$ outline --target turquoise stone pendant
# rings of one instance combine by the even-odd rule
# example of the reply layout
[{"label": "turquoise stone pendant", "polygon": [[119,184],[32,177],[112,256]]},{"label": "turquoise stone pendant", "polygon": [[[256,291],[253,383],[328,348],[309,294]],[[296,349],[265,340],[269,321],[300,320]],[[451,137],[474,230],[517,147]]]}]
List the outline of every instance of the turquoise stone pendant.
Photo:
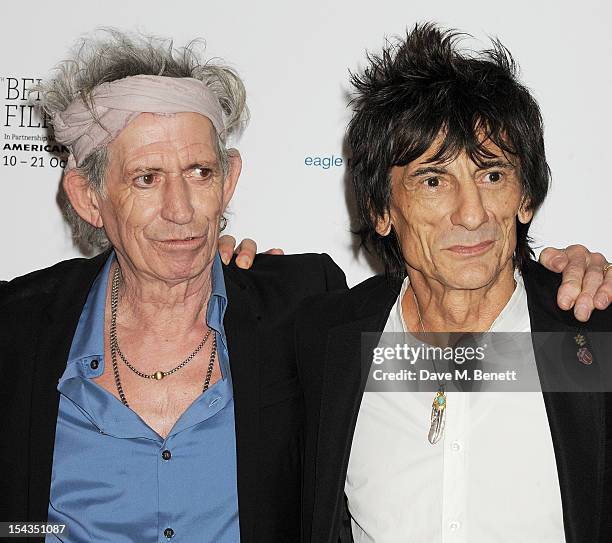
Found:
[{"label": "turquoise stone pendant", "polygon": [[446,395],[443,389],[439,389],[433,400],[428,437],[429,442],[433,445],[437,443],[441,438],[443,434],[445,422],[446,405]]}]

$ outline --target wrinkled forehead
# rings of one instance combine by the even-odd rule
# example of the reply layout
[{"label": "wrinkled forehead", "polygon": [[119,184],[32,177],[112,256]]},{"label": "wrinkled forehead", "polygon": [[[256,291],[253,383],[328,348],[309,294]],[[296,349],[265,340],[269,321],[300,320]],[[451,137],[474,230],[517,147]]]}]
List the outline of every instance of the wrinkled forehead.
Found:
[{"label": "wrinkled forehead", "polygon": [[114,141],[140,143],[153,143],[166,141],[178,137],[183,141],[204,142],[211,143],[216,140],[216,131],[210,119],[201,114],[192,112],[170,113],[147,113],[141,113],[124,128],[117,136]]},{"label": "wrinkled forehead", "polygon": [[181,113],[142,113],[126,126],[108,146],[112,159],[127,160],[135,156],[151,154],[166,155],[180,155],[209,154],[211,159],[216,156],[217,144],[217,134],[212,122],[206,116],[191,112]]}]

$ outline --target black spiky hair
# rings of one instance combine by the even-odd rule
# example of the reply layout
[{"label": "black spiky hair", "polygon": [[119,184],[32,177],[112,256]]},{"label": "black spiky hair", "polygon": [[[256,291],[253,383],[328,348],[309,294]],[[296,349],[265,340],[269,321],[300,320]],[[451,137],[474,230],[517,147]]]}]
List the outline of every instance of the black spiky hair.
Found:
[{"label": "black spiky hair", "polygon": [[[464,34],[451,30],[443,30],[433,23],[416,24],[403,39],[390,40],[380,55],[368,54],[368,66],[360,73],[350,74],[355,93],[351,102],[353,115],[348,128],[347,141],[350,151],[350,170],[359,212],[356,232],[365,246],[375,251],[382,259],[388,275],[397,279],[406,275],[405,262],[398,240],[393,231],[386,237],[376,233],[376,222],[389,211],[391,187],[390,173],[392,166],[405,166],[428,150],[441,133],[445,137],[430,162],[443,162],[464,151],[477,163],[492,157],[483,144],[489,140],[518,162],[523,194],[531,210],[536,211],[546,196],[550,180],[550,172],[545,155],[542,118],[538,105],[525,86],[519,82],[517,65],[507,48],[497,39],[492,40],[491,48],[477,52],[461,50],[459,46]],[[513,263],[520,269],[533,254],[528,233],[530,225],[517,222],[517,245]]]}]

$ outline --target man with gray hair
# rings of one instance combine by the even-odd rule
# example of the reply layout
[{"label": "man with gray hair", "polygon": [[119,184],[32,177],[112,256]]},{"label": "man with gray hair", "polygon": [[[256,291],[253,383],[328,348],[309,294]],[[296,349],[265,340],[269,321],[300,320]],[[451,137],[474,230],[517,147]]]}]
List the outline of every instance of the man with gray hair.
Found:
[{"label": "man with gray hair", "polygon": [[11,281],[0,289],[0,394],[5,412],[0,438],[3,443],[0,503],[1,521],[48,521],[66,526],[68,533],[50,533],[49,541],[184,541],[289,543],[299,541],[303,408],[295,361],[294,318],[299,302],[308,296],[347,287],[342,272],[327,255],[258,256],[251,271],[242,271],[233,263],[223,267],[218,251],[219,235],[226,221],[223,215],[236,187],[241,167],[240,153],[226,144],[247,122],[244,86],[229,67],[202,61],[193,46],[178,50],[162,40],[131,38],[115,31],[102,40],[85,41],[74,58],[60,65],[58,73],[40,91],[58,140],[72,151],[63,180],[66,211],[78,241],[104,249],[95,258],[70,260]]},{"label": "man with gray hair", "polygon": [[201,60],[195,44],[179,50],[163,40],[132,38],[114,31],[99,40],[85,40],[74,58],[60,65],[57,75],[41,88],[42,103],[52,122],[56,138],[71,150],[63,181],[67,214],[79,241],[105,250],[93,259],[74,259],[13,280],[0,289],[0,393],[4,407],[2,463],[0,506],[2,521],[48,521],[61,527],[46,536],[53,541],[204,541],[219,543],[298,541],[299,533],[301,402],[295,371],[292,320],[299,302],[309,295],[347,286],[342,272],[327,255],[260,256],[251,272],[221,263],[217,242],[241,169],[240,153],[226,144],[245,125],[247,114],[243,82],[229,67]]}]

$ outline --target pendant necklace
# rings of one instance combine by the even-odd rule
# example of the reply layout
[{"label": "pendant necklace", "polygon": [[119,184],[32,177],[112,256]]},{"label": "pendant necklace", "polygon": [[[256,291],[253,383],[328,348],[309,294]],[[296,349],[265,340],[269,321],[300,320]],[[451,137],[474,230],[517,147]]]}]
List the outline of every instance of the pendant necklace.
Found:
[{"label": "pendant necklace", "polygon": [[[438,378],[438,389],[432,403],[432,409],[430,419],[430,428],[428,434],[428,440],[433,446],[442,438],[445,424],[446,405],[447,405],[444,385]],[[417,299],[413,288],[412,292],[420,324],[423,334],[426,334]],[[437,374],[434,360],[431,361]]]}]

